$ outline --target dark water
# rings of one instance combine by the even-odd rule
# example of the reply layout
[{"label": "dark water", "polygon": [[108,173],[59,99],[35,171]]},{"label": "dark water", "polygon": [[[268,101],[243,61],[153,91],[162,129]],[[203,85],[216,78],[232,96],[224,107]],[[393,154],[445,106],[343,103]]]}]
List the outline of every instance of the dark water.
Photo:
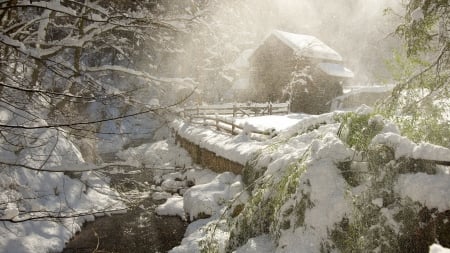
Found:
[{"label": "dark water", "polygon": [[[165,201],[154,201],[151,197],[152,192],[151,187],[153,175],[152,171],[148,169],[142,169],[131,167],[122,167],[116,167],[115,170],[120,169],[125,173],[110,174],[112,186],[122,192],[129,193],[134,196],[129,204],[130,208],[127,213],[96,218],[95,221],[86,223],[83,227],[81,232],[76,235],[66,246],[63,253],[88,252],[95,252],[99,253],[104,252],[165,252],[180,244],[188,224],[184,222],[178,217],[162,217],[155,214],[156,205]],[[144,195],[148,197],[135,197]],[[106,169],[105,174],[109,174]],[[110,171],[115,168],[109,168]]]}]

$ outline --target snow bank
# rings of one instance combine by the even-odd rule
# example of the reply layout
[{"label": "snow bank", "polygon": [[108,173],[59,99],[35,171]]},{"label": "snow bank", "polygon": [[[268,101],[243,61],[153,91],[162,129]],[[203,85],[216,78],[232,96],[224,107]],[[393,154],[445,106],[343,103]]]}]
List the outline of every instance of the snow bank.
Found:
[{"label": "snow bank", "polygon": [[[0,218],[5,220],[0,227],[0,252],[60,252],[68,240],[78,231],[86,220],[93,220],[93,214],[100,215],[118,211],[123,212],[126,207],[120,200],[119,194],[109,187],[108,179],[96,172],[86,171],[78,174],[78,179],[72,178],[61,172],[34,171],[20,166],[3,167],[0,173]],[[37,169],[66,171],[85,170],[91,168],[85,164],[80,152],[70,140],[62,133],[54,129],[41,129],[27,134],[36,138],[33,143],[26,143],[25,147],[32,147],[20,149],[13,153],[1,149],[0,158],[2,162],[13,164],[17,163]],[[56,220],[50,217],[39,220],[32,220],[52,215],[66,217]],[[9,219],[18,223],[7,221]]]},{"label": "snow bank", "polygon": [[[227,172],[220,174],[210,182],[194,186],[184,193],[184,209],[192,221],[202,215],[214,216],[217,215],[223,205],[240,193],[243,189],[243,184],[240,176],[237,176],[230,172]],[[242,195],[241,202],[245,199],[246,195]]]},{"label": "snow bank", "polygon": [[243,118],[237,118],[234,123],[241,126],[247,125],[257,130],[264,131],[271,129],[275,129],[276,132],[280,132],[296,124],[301,120],[308,117],[310,115],[302,114],[288,114],[290,115],[282,116],[278,115],[266,116],[251,117]]},{"label": "snow bank", "polygon": [[[309,198],[312,204],[312,208],[306,208],[305,212],[304,223],[300,228],[281,231],[281,236],[278,243],[277,252],[317,252],[320,248],[320,243],[327,239],[329,230],[347,214],[351,213],[351,200],[347,196],[347,185],[340,172],[335,166],[335,162],[349,159],[352,154],[351,150],[347,149],[344,144],[331,133],[327,133],[323,140],[313,139],[310,146],[311,157],[306,163],[307,168],[301,177],[300,186],[302,190],[297,190],[297,194],[290,201],[295,202],[295,198],[302,198],[302,194],[309,194]],[[282,216],[276,218],[282,220]]]},{"label": "snow bank", "polygon": [[0,218],[18,221],[22,219],[35,218],[42,216],[46,216],[48,211],[55,215],[68,216],[82,214],[87,215],[77,218],[68,218],[57,221],[27,221],[16,223],[5,221],[0,228],[0,252],[46,252],[51,251],[58,252],[62,250],[66,242],[80,229],[84,221],[92,219],[91,212],[100,215],[117,210],[123,211],[126,207],[120,202],[118,194],[112,190],[102,176],[91,172],[84,172],[81,181],[67,177],[63,173],[35,172],[21,168],[3,169],[0,186],[3,190],[0,194],[0,202],[3,203],[20,199],[16,203],[8,203]]},{"label": "snow bank", "polygon": [[[292,124],[275,137],[263,142],[256,142],[242,135],[234,137],[205,128],[179,122],[175,124],[181,136],[219,155],[241,163],[247,161],[253,168],[255,173],[258,177],[252,186],[251,198],[247,201],[243,200],[245,207],[233,217],[224,209],[226,202],[243,189],[241,179],[227,172],[216,176],[194,170],[187,173],[192,180],[199,184],[186,191],[183,200],[184,211],[193,219],[201,214],[210,215],[209,219],[195,221],[190,226],[181,245],[171,252],[198,252],[205,246],[217,246],[218,252],[224,252],[228,239],[232,246],[240,246],[233,252],[320,252],[321,247],[336,246],[330,235],[347,218],[350,224],[358,219],[357,215],[369,215],[363,212],[373,210],[381,221],[363,229],[370,231],[387,226],[394,230],[398,229],[402,224],[391,217],[402,207],[386,207],[382,197],[386,192],[404,198],[408,197],[431,208],[437,208],[441,211],[450,210],[450,203],[447,198],[450,194],[450,175],[443,173],[436,175],[428,175],[423,173],[409,174],[400,174],[392,190],[392,182],[386,180],[389,186],[378,185],[379,189],[371,185],[375,179],[366,176],[359,185],[353,186],[338,165],[352,161],[355,152],[336,135],[341,124],[334,121],[339,112],[318,115],[301,115],[297,119],[287,118]],[[370,119],[384,126],[383,130],[373,138],[371,145],[385,145],[394,149],[396,158],[404,157],[408,158],[444,161],[450,157],[449,149],[426,143],[417,144],[400,135],[397,127],[379,116],[375,116]],[[257,128],[263,128],[273,123],[273,116],[241,120]],[[387,171],[381,171],[378,179],[395,178]],[[371,112],[370,107],[361,107],[357,113],[364,114]],[[264,233],[258,237],[246,238],[253,233]],[[270,217],[252,217],[256,214],[270,214]],[[438,245],[433,245],[429,250],[441,250]],[[382,170],[391,167],[380,164]],[[385,225],[380,223],[384,218],[388,219]],[[359,170],[359,166],[355,165],[350,169]],[[267,226],[263,232],[258,226]],[[232,237],[238,232],[244,235]],[[269,211],[258,212],[266,207]],[[356,201],[368,201],[363,203],[356,203]],[[356,210],[362,213],[355,215]]]},{"label": "snow bank", "polygon": [[303,118],[291,127],[288,128],[279,135],[283,138],[289,138],[297,134],[305,133],[309,129],[315,128],[322,124],[328,124],[333,123],[335,122],[334,118],[340,113],[338,112],[334,112],[330,113],[327,113],[319,115],[307,115],[309,116]]},{"label": "snow bank", "polygon": [[217,154],[222,157],[240,164],[244,165],[257,149],[258,150],[266,146],[264,143],[251,140],[243,134],[235,136],[230,136],[230,135],[205,128],[203,128],[179,121],[175,121],[171,126],[176,129],[178,134],[182,137],[189,140],[195,144],[199,145],[199,146]]},{"label": "snow bank", "polygon": [[[206,173],[194,172],[194,169],[187,173],[191,181],[199,183],[186,191],[182,200],[178,197],[174,197],[172,201],[170,199],[164,204],[157,208],[162,215],[165,212],[169,213],[172,209],[172,213],[179,212],[179,206],[183,204],[185,213],[189,215],[191,221],[201,216],[211,216],[210,218],[197,220],[191,223],[188,227],[185,236],[180,245],[171,250],[172,253],[181,252],[200,252],[200,245],[201,241],[205,240],[205,237],[212,226],[216,227],[214,236],[221,245],[221,253],[230,234],[221,225],[216,223],[220,216],[226,209],[228,205],[234,206],[240,204],[245,203],[248,198],[247,194],[243,192],[243,185],[241,177],[229,172],[218,174],[205,169]],[[209,177],[214,173],[215,177],[207,182],[203,180]],[[174,208],[170,207],[172,202],[180,203]]]},{"label": "snow bank", "polygon": [[434,244],[430,246],[430,248],[429,253],[450,253],[450,249],[442,247],[442,246],[438,244]]},{"label": "snow bank", "polygon": [[[302,185],[306,184],[311,185],[303,190],[308,193],[314,206],[305,212],[305,224],[302,228],[280,231],[281,235],[278,244],[277,252],[288,252],[295,251],[312,252],[318,249],[320,242],[327,237],[327,231],[347,213],[351,210],[349,201],[346,197],[346,183],[335,166],[335,162],[348,159],[352,153],[335,135],[340,124],[324,124],[334,122],[335,113],[321,115],[297,115],[290,117],[285,117],[285,122],[289,122],[290,127],[282,126],[287,130],[267,143],[253,141],[241,136],[234,137],[207,129],[179,123],[178,127],[180,135],[203,147],[229,159],[242,163],[249,160],[254,154],[258,153],[258,167],[266,167],[267,169],[264,175],[269,178],[278,178],[282,176],[285,168],[305,156],[305,154],[310,154],[310,159],[307,163],[308,168],[301,179]],[[232,173],[225,173],[218,176],[209,183],[192,187],[184,195],[184,208],[192,219],[201,214],[217,216],[217,212],[227,199],[243,189],[242,183],[230,183],[236,180],[231,177]],[[242,122],[250,122],[259,129],[275,123],[273,115],[254,119],[242,119]],[[256,251],[260,248],[253,243],[261,243],[261,238],[249,240],[244,248],[238,249],[237,252],[254,247]],[[292,199],[285,203],[286,206],[293,204],[296,200]],[[275,144],[277,148],[271,148],[268,143]],[[262,245],[272,245],[271,253],[274,246],[267,242]],[[235,159],[240,156],[246,159]]]},{"label": "snow bank", "polygon": [[161,205],[156,208],[156,212],[158,215],[179,216],[181,219],[186,220],[185,214],[183,206],[183,197],[181,196],[176,195],[176,196],[169,197],[165,203]]},{"label": "snow bank", "polygon": [[[135,164],[138,166],[142,166],[150,168],[154,168],[163,166],[166,167],[185,167],[191,164],[192,162],[188,154],[184,149],[175,147],[169,144],[168,140],[164,140],[155,142],[141,145],[137,147],[117,152],[116,156],[120,158],[130,164]],[[140,163],[142,164],[136,164],[136,162]]]}]

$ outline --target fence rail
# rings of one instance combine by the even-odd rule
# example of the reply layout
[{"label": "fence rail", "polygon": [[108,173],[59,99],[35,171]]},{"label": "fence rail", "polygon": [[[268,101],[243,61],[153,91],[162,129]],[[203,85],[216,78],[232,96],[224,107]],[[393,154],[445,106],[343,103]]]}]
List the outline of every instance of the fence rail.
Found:
[{"label": "fence rail", "polygon": [[[186,107],[179,110],[180,115],[185,118],[189,119],[190,122],[197,123],[209,126],[212,126],[219,130],[227,132],[233,135],[237,135],[243,131],[248,131],[250,135],[255,134],[253,135],[273,136],[274,130],[272,129],[264,131],[258,130],[256,129],[246,130],[242,127],[236,124],[234,119],[239,116],[257,116],[272,115],[289,114],[289,103],[274,104],[270,103],[259,104],[253,103],[255,104],[234,104],[212,105],[207,105]],[[225,116],[232,116],[228,118]],[[255,139],[259,139],[256,136]]]},{"label": "fence rail", "polygon": [[184,116],[197,115],[213,115],[217,114],[222,115],[232,115],[233,117],[242,116],[258,116],[278,114],[289,114],[289,103],[280,103],[276,104],[268,103],[251,103],[253,104],[245,103],[233,104],[211,105],[202,105],[186,107],[182,109]]}]

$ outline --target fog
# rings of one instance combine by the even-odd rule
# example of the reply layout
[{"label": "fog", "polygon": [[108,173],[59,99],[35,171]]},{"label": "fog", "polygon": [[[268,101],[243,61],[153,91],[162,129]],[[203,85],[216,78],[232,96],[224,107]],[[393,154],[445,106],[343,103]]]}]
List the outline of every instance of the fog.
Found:
[{"label": "fog", "polygon": [[[385,63],[392,57],[393,50],[401,45],[400,40],[393,33],[400,22],[397,15],[384,15],[385,8],[399,9],[401,0],[244,0],[230,0],[228,1],[209,1],[209,5],[205,11],[195,19],[189,31],[178,37],[178,45],[182,45],[183,53],[173,56],[166,60],[165,75],[170,74],[186,77],[191,77],[198,82],[198,90],[204,94],[214,94],[212,100],[217,100],[224,94],[239,77],[239,71],[235,70],[233,66],[245,50],[256,49],[274,29],[295,33],[313,35],[341,54],[344,60],[344,64],[354,72],[355,76],[350,82],[360,85],[377,83],[390,82],[390,73]],[[181,7],[175,2],[167,1],[173,9]]]},{"label": "fog", "polygon": [[399,46],[398,38],[393,36],[393,32],[400,21],[393,15],[384,15],[384,9],[389,8],[396,10],[401,6],[397,0],[322,0],[312,1],[276,0],[278,22],[274,22],[275,27],[293,32],[314,35],[339,52],[343,57],[347,64],[356,74],[355,82],[375,82],[388,81],[389,73],[385,68],[384,61],[390,57],[394,48]]}]

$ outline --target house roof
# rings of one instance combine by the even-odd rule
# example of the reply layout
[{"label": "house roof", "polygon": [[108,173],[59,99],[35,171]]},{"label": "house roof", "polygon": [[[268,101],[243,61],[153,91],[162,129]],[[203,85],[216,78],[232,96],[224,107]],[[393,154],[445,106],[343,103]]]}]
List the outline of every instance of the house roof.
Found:
[{"label": "house roof", "polygon": [[315,37],[310,35],[297,34],[276,30],[271,33],[273,35],[285,44],[303,56],[312,58],[316,58],[335,61],[341,61],[343,60],[340,54]]},{"label": "house roof", "polygon": [[340,64],[325,62],[323,62],[318,64],[318,67],[324,72],[328,75],[337,77],[348,78],[353,78],[354,76],[353,72],[347,68]]}]

